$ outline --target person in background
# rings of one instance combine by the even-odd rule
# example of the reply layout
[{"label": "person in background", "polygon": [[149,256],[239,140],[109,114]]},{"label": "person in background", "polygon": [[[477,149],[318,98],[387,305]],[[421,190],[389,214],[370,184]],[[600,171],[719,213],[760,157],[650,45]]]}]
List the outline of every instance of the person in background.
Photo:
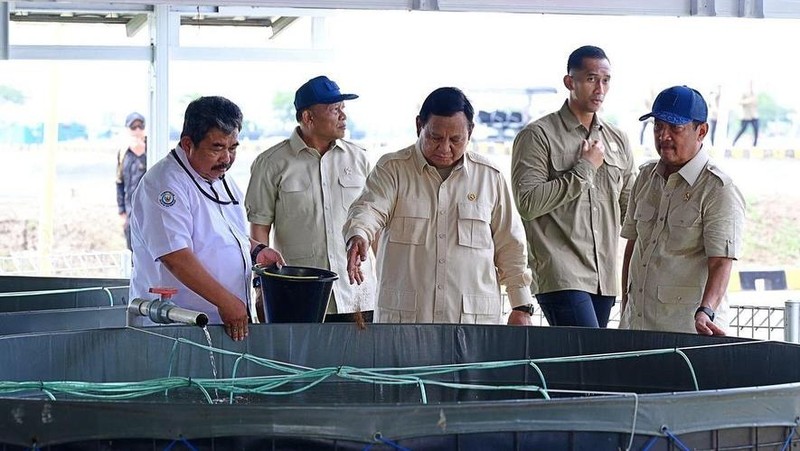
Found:
[{"label": "person in background", "polygon": [[128,130],[130,139],[127,147],[118,151],[117,158],[116,197],[118,208],[118,212],[124,223],[123,227],[127,248],[131,251],[131,241],[129,215],[131,211],[131,200],[133,192],[147,169],[147,138],[145,130],[145,118],[136,111],[128,115],[125,120],[125,126]]},{"label": "person in background", "polygon": [[467,150],[473,127],[474,108],[461,90],[451,87],[435,89],[425,100],[416,119],[417,143],[402,150],[382,156],[368,177],[364,191],[351,206],[343,231],[347,246],[347,267],[350,283],[365,283],[364,262],[368,261],[370,244],[380,237],[378,272],[379,295],[375,311],[375,321],[393,323],[501,323],[503,316],[503,302],[499,285],[505,285],[512,310],[507,324],[530,325],[533,304],[529,288],[531,277],[526,265],[526,245],[521,225],[513,213],[510,194],[501,171],[487,159]]},{"label": "person in background", "polygon": [[189,104],[185,112],[184,123],[179,143],[170,153],[146,172],[133,194],[131,218],[131,235],[133,247],[133,267],[129,298],[153,299],[148,289],[158,287],[175,287],[178,291],[172,300],[180,307],[205,313],[209,319],[209,324],[224,324],[226,332],[233,340],[242,340],[248,335],[250,286],[253,264],[285,264],[280,253],[248,237],[244,208],[240,203],[242,196],[237,184],[225,174],[235,161],[242,121],[242,113],[237,105],[224,97],[200,97]]},{"label": "person in background", "polygon": [[725,296],[733,261],[741,256],[745,206],[742,195],[729,176],[713,163],[702,145],[708,131],[706,102],[698,91],[685,86],[673,86],[661,92],[654,102],[651,112],[642,116],[639,120],[654,119],[654,144],[660,159],[642,165],[634,185],[621,235],[628,240],[625,250],[622,277],[623,288],[621,328],[696,333],[706,335],[724,335],[729,321],[728,304]]},{"label": "person in background", "polygon": [[526,126],[517,136],[513,144],[511,184],[517,207],[525,228],[530,251],[529,262],[533,275],[532,289],[550,326],[606,327],[611,309],[620,293],[617,258],[619,233],[634,177],[634,162],[627,137],[622,131],[601,118],[598,113],[611,86],[611,65],[604,51],[595,46],[582,46],[569,56],[563,82],[570,95],[560,109]]},{"label": "person in background", "polygon": [[298,125],[289,138],[264,151],[253,162],[245,202],[252,237],[261,242],[270,243],[270,231],[275,234],[274,245],[290,265],[318,267],[330,270],[342,276],[333,285],[332,299],[328,306],[325,322],[355,321],[359,315],[366,322],[372,321],[377,281],[374,271],[374,257],[371,251],[363,266],[365,281],[359,286],[350,285],[345,278],[347,267],[345,244],[341,236],[348,209],[362,190],[370,170],[370,164],[364,149],[344,139],[346,128],[345,101],[357,98],[356,94],[342,94],[337,84],[325,76],[319,76],[305,82],[296,92],[294,103]]},{"label": "person in background", "polygon": [[717,124],[719,115],[719,110],[721,94],[721,85],[718,85],[710,94],[711,101],[708,105],[708,120],[710,127],[709,135],[711,144],[714,147]]},{"label": "person in background", "polygon": [[733,146],[735,146],[737,141],[744,133],[750,124],[753,130],[753,139],[752,143],[753,147],[757,147],[759,132],[759,122],[758,97],[755,92],[753,80],[751,80],[747,91],[743,93],[740,102],[742,110],[742,117],[740,121],[740,128],[733,141]]}]

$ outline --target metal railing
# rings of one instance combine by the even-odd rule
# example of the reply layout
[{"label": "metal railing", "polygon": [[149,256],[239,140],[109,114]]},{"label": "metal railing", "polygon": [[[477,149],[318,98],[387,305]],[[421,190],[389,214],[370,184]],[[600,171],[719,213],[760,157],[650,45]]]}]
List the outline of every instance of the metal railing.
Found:
[{"label": "metal railing", "polygon": [[[49,255],[47,261],[50,267],[47,275],[58,276],[91,277],[102,277],[125,278],[130,277],[131,269],[131,255],[129,251],[120,251],[118,252],[103,252],[56,254]],[[0,275],[44,275],[44,271],[40,267],[40,256],[34,252],[25,252],[6,257],[0,258]]]},{"label": "metal railing", "polygon": [[[785,307],[774,307],[747,305],[734,305],[730,307],[732,315],[729,327],[729,333],[733,336],[766,340],[785,340]],[[611,311],[608,327],[616,329],[619,325],[620,315],[619,304],[615,304]],[[540,307],[536,304],[533,319],[533,325],[544,326],[549,326]]]}]

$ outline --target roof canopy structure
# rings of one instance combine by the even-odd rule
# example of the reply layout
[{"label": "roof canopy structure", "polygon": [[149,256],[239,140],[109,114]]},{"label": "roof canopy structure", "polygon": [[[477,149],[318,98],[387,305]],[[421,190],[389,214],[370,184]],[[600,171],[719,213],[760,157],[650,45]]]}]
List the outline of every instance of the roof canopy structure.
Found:
[{"label": "roof canopy structure", "polygon": [[[170,0],[139,0],[115,1],[83,0],[74,2],[58,1],[32,1],[0,2],[0,59],[23,60],[113,60],[146,61],[151,63],[151,122],[150,138],[157,149],[168,149],[168,112],[167,93],[170,61],[239,61],[248,60],[271,61],[324,61],[330,54],[324,43],[325,16],[336,10],[378,10],[464,12],[504,12],[508,13],[641,16],[761,18],[800,18],[800,0],[652,0],[645,2],[637,0],[582,0],[568,1],[536,0],[352,0]],[[273,38],[297,21],[298,17],[312,17],[310,44],[308,48],[214,48],[180,46],[178,29],[183,25],[261,27],[270,28]],[[21,45],[9,39],[10,22],[125,24],[127,36],[134,36],[149,26],[151,45],[68,45],[53,44]]]}]

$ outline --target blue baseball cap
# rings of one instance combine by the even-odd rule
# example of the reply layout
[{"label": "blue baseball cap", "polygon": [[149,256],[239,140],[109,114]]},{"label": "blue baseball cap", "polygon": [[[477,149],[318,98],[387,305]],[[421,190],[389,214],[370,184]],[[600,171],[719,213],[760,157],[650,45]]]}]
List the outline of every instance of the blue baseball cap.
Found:
[{"label": "blue baseball cap", "polygon": [[651,117],[675,125],[682,125],[694,121],[707,122],[708,110],[707,104],[702,96],[697,90],[684,86],[674,86],[660,92],[654,102],[651,112],[640,117],[639,120],[642,121]]},{"label": "blue baseball cap", "polygon": [[339,102],[345,100],[350,100],[358,98],[358,95],[352,94],[342,94],[339,87],[336,83],[325,76],[319,76],[309,80],[305,83],[296,91],[294,103],[297,112],[316,104],[330,104]]}]

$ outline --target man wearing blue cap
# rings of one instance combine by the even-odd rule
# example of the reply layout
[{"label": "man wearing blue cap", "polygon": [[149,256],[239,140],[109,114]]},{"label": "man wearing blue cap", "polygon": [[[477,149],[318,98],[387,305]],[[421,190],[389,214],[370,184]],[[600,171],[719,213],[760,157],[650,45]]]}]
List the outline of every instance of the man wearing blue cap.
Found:
[{"label": "man wearing blue cap", "polygon": [[297,90],[294,102],[298,124],[290,137],[260,154],[251,166],[251,177],[245,200],[252,237],[268,244],[270,232],[274,232],[274,245],[283,255],[288,265],[317,267],[331,270],[340,275],[333,288],[332,299],[329,303],[325,322],[372,320],[377,285],[374,272],[374,257],[371,253],[363,268],[367,279],[366,283],[359,286],[349,285],[345,277],[347,266],[345,245],[341,233],[350,205],[360,193],[371,168],[364,149],[344,139],[346,128],[345,101],[357,98],[356,94],[342,94],[337,84],[325,76],[318,76],[308,81]]},{"label": "man wearing blue cap", "polygon": [[147,169],[147,138],[145,130],[145,118],[140,113],[132,112],[125,118],[125,127],[128,129],[130,140],[126,148],[122,149],[118,152],[117,159],[116,195],[119,215],[124,221],[123,229],[126,240],[127,248],[131,250],[131,237],[129,215],[132,208],[132,194]]},{"label": "man wearing blue cap", "polygon": [[740,258],[743,233],[745,204],[742,195],[729,176],[720,170],[710,159],[702,144],[709,130],[707,104],[698,91],[685,86],[674,86],[661,92],[655,100],[651,112],[642,116],[640,120],[654,119],[654,145],[661,159],[643,164],[633,187],[621,236],[627,239],[623,265],[623,289],[621,328],[695,333],[706,335],[724,335],[729,321],[726,291],[733,260]]}]

